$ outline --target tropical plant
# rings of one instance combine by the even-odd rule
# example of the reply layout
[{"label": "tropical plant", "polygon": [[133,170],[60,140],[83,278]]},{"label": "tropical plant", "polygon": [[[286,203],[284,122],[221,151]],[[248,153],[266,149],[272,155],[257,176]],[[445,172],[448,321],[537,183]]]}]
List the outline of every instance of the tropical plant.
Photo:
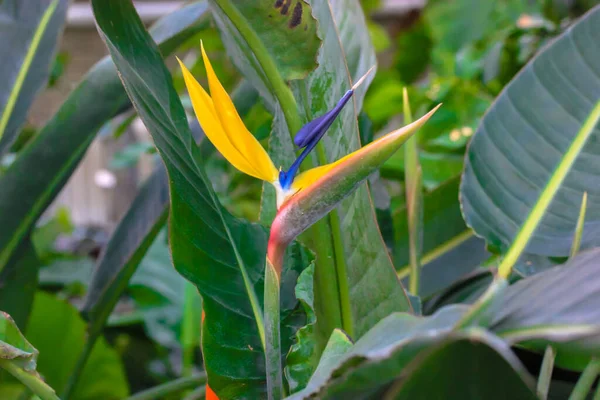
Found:
[{"label": "tropical plant", "polygon": [[[0,144],[14,159],[0,175],[0,357],[2,398],[85,399],[125,398],[133,381],[127,359],[139,369],[147,352],[118,338],[132,320],[143,323],[152,348],[177,349],[179,361],[171,380],[131,395],[131,399],[181,398],[268,399],[562,398],[581,399],[591,395],[600,367],[600,282],[596,225],[600,91],[600,5],[576,19],[577,9],[541,2],[443,1],[433,1],[398,46],[430,49],[423,56],[399,55],[391,68],[378,71],[373,40],[388,34],[365,17],[359,0],[195,1],[146,30],[131,0],[95,0],[91,2],[98,30],[111,55],[93,68],[47,124],[30,139],[11,147],[33,95],[44,83],[67,3],[28,0],[38,12],[24,21],[31,25],[23,46],[7,46],[18,61],[3,76],[8,83],[0,127]],[[138,116],[148,130],[162,162],[142,187],[97,260],[53,252],[48,242],[68,223],[40,218],[74,170],[98,131],[116,116],[127,122]],[[5,0],[0,7],[12,19],[21,4]],[[134,317],[117,311],[127,298],[134,299]],[[179,48],[181,57],[170,72],[164,59]],[[86,295],[78,310],[72,305],[82,292]],[[535,38],[535,44],[522,45],[522,37]],[[499,29],[490,29],[487,19],[497,20]]]}]

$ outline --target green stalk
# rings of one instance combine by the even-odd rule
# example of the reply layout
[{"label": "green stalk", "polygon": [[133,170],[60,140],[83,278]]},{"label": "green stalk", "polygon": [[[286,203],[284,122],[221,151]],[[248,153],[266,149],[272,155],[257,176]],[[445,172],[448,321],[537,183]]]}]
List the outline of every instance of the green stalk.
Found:
[{"label": "green stalk", "polygon": [[189,376],[193,373],[194,356],[196,348],[200,342],[201,311],[202,307],[201,302],[201,298],[195,286],[190,282],[186,280],[185,284],[184,303],[184,308],[182,326],[181,342],[182,346],[182,376]]},{"label": "green stalk", "polygon": [[593,384],[597,377],[600,372],[600,360],[593,359],[586,367],[581,375],[574,388],[568,400],[584,400],[587,396],[591,389]]},{"label": "green stalk", "polygon": [[54,13],[58,4],[58,0],[53,0],[44,13],[36,29],[17,76],[0,119],[0,138],[2,138],[11,116],[27,74],[30,68],[40,43],[51,17]]},{"label": "green stalk", "polygon": [[[538,381],[537,390],[538,397],[543,400],[547,399],[556,355],[556,351],[551,346],[547,346],[544,355]],[[587,204],[587,192],[584,192],[574,236],[573,242],[570,254],[571,259],[579,252],[582,235]]]},{"label": "green stalk", "polygon": [[152,400],[161,398],[182,392],[186,390],[195,388],[206,383],[207,378],[205,373],[192,376],[179,378],[175,380],[153,387],[135,394],[127,398],[126,400]]},{"label": "green stalk", "polygon": [[578,253],[580,248],[584,225],[587,205],[587,192],[584,192],[581,205],[577,223],[574,235],[570,256],[572,258]]},{"label": "green stalk", "polygon": [[[422,217],[421,213],[422,201],[422,181],[421,177],[422,173],[418,158],[418,131],[405,143],[405,159],[404,163],[407,211],[407,216],[409,232],[409,253],[410,267],[409,290],[412,294],[418,296],[419,288],[419,284],[421,249],[420,233],[422,228]],[[407,125],[413,122],[413,119],[408,96],[407,88],[403,88],[403,102],[404,124]]]},{"label": "green stalk", "polygon": [[273,59],[257,34],[245,21],[244,17],[232,3],[231,0],[214,0],[214,2],[227,16],[244,39],[263,70],[274,94],[280,104],[289,130],[292,135],[300,129],[302,125],[297,109],[297,105],[294,96],[279,72]]},{"label": "green stalk", "polygon": [[548,396],[554,364],[555,359],[556,355],[556,351],[551,346],[547,346],[544,355],[541,367],[538,381],[537,386],[537,393],[538,397],[542,400],[546,400]]},{"label": "green stalk", "polygon": [[34,373],[30,373],[20,368],[15,364],[9,360],[4,359],[0,359],[0,367],[7,371],[27,387],[37,396],[42,400],[60,400],[53,389],[49,386]]},{"label": "green stalk", "polygon": [[[281,259],[271,261],[268,256],[266,260],[264,298],[264,317],[266,346],[265,350],[267,383],[268,395],[268,400],[279,400],[284,397],[281,355],[280,320],[280,281],[279,274],[281,270]],[[276,267],[273,263],[280,264]]]},{"label": "green stalk", "polygon": [[594,107],[552,175],[550,179],[517,235],[498,269],[500,277],[508,278],[514,265],[526,246],[549,206],[551,202],[584,146],[592,132],[600,117],[600,100]]}]

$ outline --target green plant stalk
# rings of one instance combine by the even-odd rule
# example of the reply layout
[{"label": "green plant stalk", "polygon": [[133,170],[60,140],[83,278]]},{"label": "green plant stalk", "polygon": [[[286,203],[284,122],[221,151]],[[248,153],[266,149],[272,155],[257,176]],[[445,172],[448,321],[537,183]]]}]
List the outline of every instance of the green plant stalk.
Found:
[{"label": "green plant stalk", "polygon": [[205,399],[206,391],[206,386],[202,386],[188,393],[183,399],[184,400],[194,400]]},{"label": "green plant stalk", "polygon": [[457,323],[454,328],[456,330],[464,328],[473,325],[486,326],[486,321],[482,318],[487,310],[491,307],[502,293],[508,286],[508,281],[500,277],[496,277],[490,286],[486,291],[475,303],[463,317]]},{"label": "green plant stalk", "polygon": [[272,260],[267,255],[265,273],[264,304],[264,317],[266,346],[265,350],[268,400],[279,400],[284,397],[281,355],[280,320],[280,283],[281,263],[282,259]]},{"label": "green plant stalk", "polygon": [[[538,397],[543,400],[547,399],[556,355],[555,349],[551,346],[547,346],[543,357],[542,364],[538,381],[537,390]],[[587,203],[587,192],[584,192],[574,236],[573,242],[570,254],[571,259],[579,252],[583,230]]]},{"label": "green plant stalk", "polygon": [[579,252],[584,226],[587,204],[587,192],[584,192],[581,205],[577,223],[574,235],[574,237],[570,254],[571,259]]},{"label": "green plant stalk", "polygon": [[[430,251],[424,254],[421,258],[421,267],[431,262],[440,257],[446,253],[454,249],[467,240],[474,236],[473,231],[469,229],[464,232],[459,234],[453,238],[442,244]],[[398,269],[397,275],[400,280],[410,275],[410,265],[405,265]]]},{"label": "green plant stalk", "polygon": [[53,389],[49,386],[40,378],[33,373],[30,373],[20,368],[9,360],[4,359],[0,359],[0,368],[3,368],[17,379],[42,400],[60,400]]},{"label": "green plant stalk", "polygon": [[26,76],[30,68],[40,43],[48,24],[58,5],[58,0],[53,0],[44,13],[37,27],[18,74],[13,87],[8,98],[8,100],[0,118],[0,139],[2,138],[9,121],[11,115],[17,102],[18,96],[24,83]]},{"label": "green plant stalk", "polygon": [[554,364],[556,353],[552,346],[547,346],[544,355],[537,384],[537,393],[538,397],[542,400],[546,400],[548,396]]},{"label": "green plant stalk", "polygon": [[203,373],[187,377],[183,377],[157,386],[145,390],[129,397],[125,400],[152,400],[162,398],[171,395],[179,393],[186,390],[195,388],[206,383],[207,379],[206,374]]},{"label": "green plant stalk", "polygon": [[600,372],[600,360],[593,359],[586,367],[581,375],[574,388],[568,400],[584,400],[588,395],[596,378]]},{"label": "green plant stalk", "polygon": [[553,199],[591,134],[600,117],[600,100],[594,107],[552,175],[550,179],[517,235],[500,265],[498,269],[499,276],[503,278],[508,278],[516,261],[522,253]]},{"label": "green plant stalk", "polygon": [[600,385],[598,385],[596,391],[594,395],[593,400],[600,400]]},{"label": "green plant stalk", "polygon": [[[407,216],[409,233],[409,253],[410,267],[409,290],[412,294],[418,296],[420,276],[421,246],[420,234],[422,227],[422,216],[420,211],[422,206],[422,172],[418,157],[418,131],[405,143],[405,160],[404,162],[407,211]],[[413,118],[410,106],[407,89],[403,88],[403,104],[404,124],[407,125],[413,122]]]},{"label": "green plant stalk", "polygon": [[201,299],[195,286],[190,282],[186,280],[185,284],[184,303],[181,340],[182,348],[182,372],[183,376],[189,376],[193,373],[194,356],[195,350],[199,343],[201,319],[198,310],[201,310]]},{"label": "green plant stalk", "polygon": [[297,109],[297,105],[294,96],[279,72],[273,59],[259,37],[253,29],[244,22],[244,17],[231,2],[231,0],[214,0],[213,2],[226,14],[235,27],[241,34],[262,68],[271,86],[272,91],[281,106],[290,134],[293,134],[301,128],[301,121]]}]

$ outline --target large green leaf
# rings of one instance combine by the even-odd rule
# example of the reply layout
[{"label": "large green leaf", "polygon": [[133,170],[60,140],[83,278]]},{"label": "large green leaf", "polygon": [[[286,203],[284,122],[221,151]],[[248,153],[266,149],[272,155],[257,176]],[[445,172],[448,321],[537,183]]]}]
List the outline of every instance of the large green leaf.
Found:
[{"label": "large green leaf", "polygon": [[[427,296],[446,287],[478,266],[488,255],[485,250],[483,241],[473,235],[471,230],[466,226],[462,217],[458,196],[460,179],[456,177],[423,196],[424,217],[423,226],[423,250],[420,295]],[[410,273],[408,264],[409,259],[408,224],[406,207],[401,207],[394,211],[393,215],[395,242],[394,261],[400,277],[404,278]]]},{"label": "large green leaf", "polygon": [[[311,380],[306,389],[290,397],[291,399],[320,398],[351,398],[355,399],[384,398],[383,393],[392,382],[396,381],[388,395],[393,399],[392,392],[401,398],[464,398],[469,399],[492,398],[505,398],[509,393],[519,398],[534,398],[531,389],[531,379],[506,344],[497,338],[479,330],[452,332],[453,326],[467,309],[463,307],[452,306],[443,309],[431,317],[417,317],[404,313],[396,313],[388,316],[362,337],[354,346],[332,361],[324,360]],[[402,393],[409,390],[418,390],[418,395],[413,392],[409,397]],[[436,385],[431,384],[431,376],[435,376]],[[456,368],[456,362],[461,362],[461,368]],[[495,384],[491,379],[496,378]],[[435,370],[435,375],[430,372]]]},{"label": "large green leaf", "polygon": [[[317,35],[317,24],[306,1],[302,0],[261,0],[249,1],[211,0],[215,14],[215,18],[221,30],[240,34],[235,36],[235,40],[241,44],[247,41],[259,41],[274,62],[278,72],[287,80],[303,78],[316,67],[316,54],[320,46],[320,41]],[[236,57],[236,63],[253,63],[251,53],[246,51],[244,57]],[[265,77],[259,75],[252,78],[265,81]],[[240,50],[249,47],[241,45]],[[228,40],[234,39],[230,36]]]},{"label": "large green leaf", "polygon": [[[29,340],[40,352],[38,359],[38,371],[51,386],[60,393],[64,388],[80,354],[83,349],[86,336],[86,325],[75,308],[65,301],[44,292],[38,292],[35,298],[34,305],[26,335]],[[88,363],[83,369],[79,386],[70,398],[74,400],[113,400],[122,399],[128,395],[128,384],[119,355],[115,350],[109,347],[105,340],[101,338],[90,355]]]},{"label": "large green leaf", "polygon": [[[600,7],[596,7],[531,61],[503,91],[483,119],[469,147],[461,189],[461,200],[466,222],[491,245],[504,249],[510,244],[528,214],[596,102],[600,99]],[[590,194],[581,248],[597,245],[600,213],[598,206],[599,146],[598,141],[600,127],[596,127],[529,243],[527,249],[530,253],[553,256],[568,256],[583,192]]]},{"label": "large green leaf", "polygon": [[600,355],[600,278],[598,274],[600,249],[596,248],[579,254],[564,265],[556,267],[519,281],[505,290],[502,300],[492,312],[490,329],[512,343],[525,343],[542,351],[549,342],[557,349],[557,363],[570,368],[583,369],[591,357]]},{"label": "large green leaf", "polygon": [[17,324],[22,329],[26,329],[29,316],[38,282],[38,273],[41,263],[30,240],[24,240],[8,262],[5,269],[0,272],[0,309],[10,314]]},{"label": "large green leaf", "polygon": [[[200,150],[193,140],[183,108],[172,85],[171,77],[156,46],[146,31],[131,2],[120,0],[97,0],[92,3],[99,30],[119,71],[123,83],[140,117],[152,135],[168,172],[171,198],[170,221],[170,242],[174,264],[178,271],[197,286],[202,296],[205,315],[202,336],[202,343],[205,365],[211,387],[222,398],[263,398],[266,390],[264,353],[261,332],[263,328],[261,295],[264,285],[264,273],[267,233],[261,226],[234,218],[221,206],[203,169],[196,161]],[[282,349],[286,351],[290,345],[290,339],[301,322],[301,315],[292,312],[297,305],[292,289],[301,271],[309,263],[299,248],[293,246],[288,252],[282,276],[281,322]]]},{"label": "large green leaf", "polygon": [[[110,58],[105,58],[96,64],[63,104],[55,115],[22,152],[17,159],[0,179],[0,272],[5,266],[7,261],[30,231],[42,213],[54,199],[77,166],[98,131],[105,122],[130,106],[129,100],[120,82],[115,68]],[[200,22],[207,14],[207,5],[201,2],[187,6],[157,22],[152,31],[164,55],[169,54],[198,31]]]},{"label": "large green leaf", "polygon": [[45,86],[53,59],[57,43],[65,19],[68,4],[68,0],[4,0],[0,5],[0,53],[4,57],[0,67],[0,135],[0,156],[9,147],[17,135],[28,113],[30,107],[38,91]]}]

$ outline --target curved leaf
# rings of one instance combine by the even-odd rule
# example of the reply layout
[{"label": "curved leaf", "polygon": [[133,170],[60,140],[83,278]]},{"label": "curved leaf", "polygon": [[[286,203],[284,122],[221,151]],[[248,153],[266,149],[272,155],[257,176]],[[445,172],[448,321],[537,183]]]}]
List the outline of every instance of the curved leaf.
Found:
[{"label": "curved leaf", "polygon": [[0,5],[0,53],[4,57],[0,67],[0,123],[0,155],[5,152],[12,143],[26,118],[30,107],[37,93],[46,83],[58,40],[65,20],[68,4],[68,0],[5,0]]},{"label": "curved leaf", "polygon": [[[1,271],[12,254],[62,188],[75,169],[99,130],[107,120],[130,107],[130,102],[121,84],[111,59],[107,57],[97,63],[69,96],[55,115],[19,155],[17,159],[0,179],[0,267]],[[200,2],[185,7],[161,19],[152,30],[155,40],[160,43],[162,54],[169,54],[198,31],[200,22],[207,14],[207,4]]]},{"label": "curved leaf", "polygon": [[[167,169],[171,197],[170,220],[170,242],[174,265],[181,274],[195,284],[202,295],[205,318],[202,329],[202,344],[206,370],[211,388],[222,398],[263,398],[266,390],[262,311],[262,305],[257,294],[263,291],[267,232],[260,226],[234,218],[220,204],[202,167],[196,161],[200,150],[193,140],[184,111],[158,49],[146,31],[131,2],[120,0],[96,0],[92,3],[99,30],[119,71],[122,81],[139,115],[151,134]],[[300,272],[309,262],[294,245],[288,252],[282,278],[281,318],[282,348],[288,350],[293,332],[303,323],[294,312],[297,302],[290,288],[294,286]]]},{"label": "curved leaf", "polygon": [[[302,79],[317,66],[316,55],[321,43],[317,34],[317,23],[312,15],[310,7],[305,0],[260,0],[248,1],[212,0],[216,21],[222,31],[227,31],[233,34],[226,38],[225,42],[234,38],[241,44],[245,41],[252,41],[252,37],[256,36],[275,63],[278,71],[285,80]],[[247,51],[245,56],[235,57],[234,61],[239,65],[247,65],[252,58]],[[247,45],[240,45],[240,49],[246,49]],[[257,84],[256,77],[251,82]]]},{"label": "curved leaf", "polygon": [[[556,267],[519,281],[506,289],[497,307],[491,311],[492,321],[489,328],[500,336],[513,343],[526,343],[542,351],[547,344],[552,344],[557,351],[557,364],[577,369],[583,369],[592,356],[600,356],[600,277],[598,273],[600,266],[600,247],[579,254],[564,265]],[[568,357],[565,362],[561,362],[561,354]]]},{"label": "curved leaf", "polygon": [[[469,147],[461,189],[461,201],[466,222],[492,246],[505,249],[511,242],[576,135],[600,96],[600,6],[593,9],[531,61],[503,91],[484,117]],[[599,192],[599,141],[600,127],[596,127],[526,248],[529,253],[551,256],[569,256],[583,192],[588,191],[590,198],[581,246],[585,248],[598,244],[600,225]]]},{"label": "curved leaf", "polygon": [[[428,398],[506,398],[507,394],[513,392],[523,394],[525,398],[535,398],[531,389],[533,382],[507,345],[496,337],[479,330],[471,330],[464,332],[453,332],[452,327],[468,309],[461,306],[451,306],[443,309],[431,317],[417,317],[404,313],[394,313],[383,320],[340,356],[336,356],[333,362],[323,359],[306,389],[290,397],[290,399],[323,398],[351,398],[355,399],[386,398],[383,393],[393,381],[397,381],[388,394],[389,398],[419,398],[426,392]],[[500,376],[502,370],[503,376],[510,377],[510,386],[497,386],[507,382],[503,380],[491,383],[491,378]],[[404,395],[403,393],[416,387],[420,394]],[[431,372],[435,369],[436,385],[431,385]],[[456,358],[465,361],[461,368],[456,368]],[[465,368],[473,368],[471,373],[466,373]],[[439,393],[457,393],[448,396]],[[424,373],[429,379],[423,380]],[[477,395],[469,397],[469,392]]]}]

